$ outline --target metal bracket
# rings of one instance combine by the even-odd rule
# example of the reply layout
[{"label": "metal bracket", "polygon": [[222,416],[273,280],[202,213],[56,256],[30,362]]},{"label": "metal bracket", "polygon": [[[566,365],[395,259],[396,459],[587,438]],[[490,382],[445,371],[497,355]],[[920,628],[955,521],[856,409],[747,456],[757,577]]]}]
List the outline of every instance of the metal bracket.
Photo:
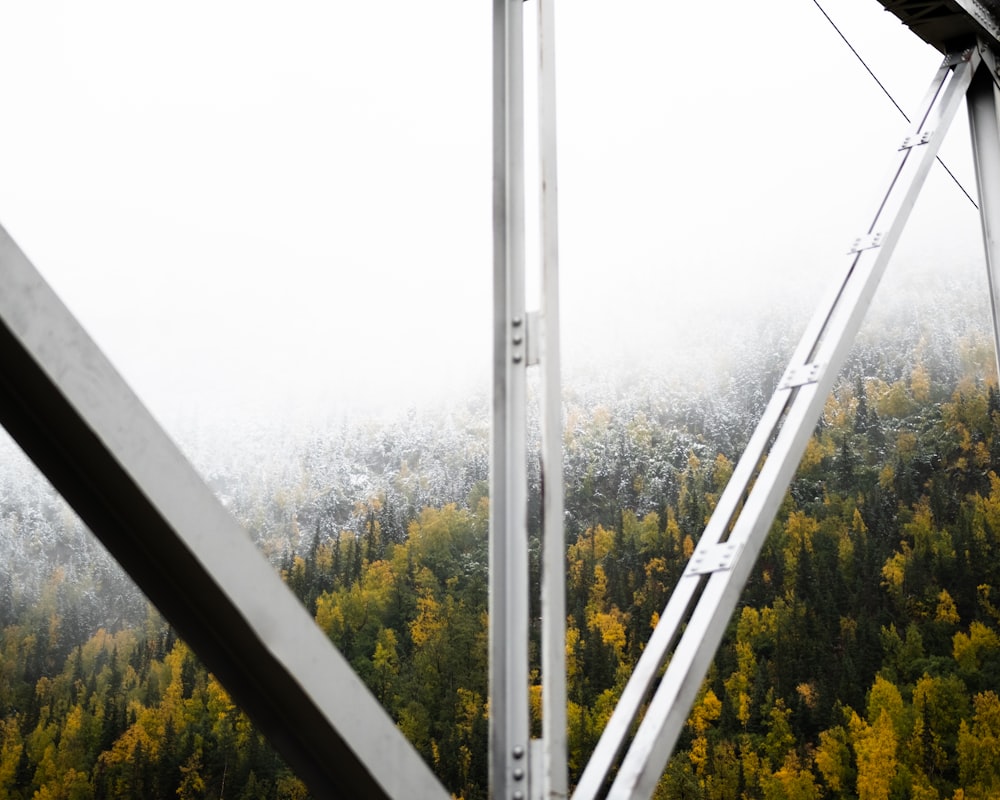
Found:
[{"label": "metal bracket", "polygon": [[778,387],[778,391],[797,388],[809,384],[818,382],[822,375],[823,371],[823,365],[818,362],[812,362],[805,364],[797,365],[789,368],[785,373]]},{"label": "metal bracket", "polygon": [[540,363],[540,351],[539,340],[543,322],[541,311],[531,311],[526,314],[525,346],[526,362],[526,366],[532,366]]},{"label": "metal bracket", "polygon": [[953,67],[970,60],[973,52],[972,48],[968,48],[962,51],[947,54],[942,63],[942,67]]},{"label": "metal bracket", "polygon": [[994,79],[1000,78],[1000,67],[994,54],[990,48],[984,41],[980,41],[978,52],[982,59],[983,66]]},{"label": "metal bracket", "polygon": [[730,569],[743,548],[743,542],[728,541],[700,547],[696,550],[688,564],[683,577],[704,575]]},{"label": "metal bracket", "polygon": [[524,318],[520,316],[515,316],[511,321],[510,335],[511,351],[511,359],[514,364],[519,364],[524,360],[525,324]]},{"label": "metal bracket", "polygon": [[921,145],[927,144],[931,139],[934,134],[934,130],[929,130],[909,135],[903,141],[899,148],[900,151]]},{"label": "metal bracket", "polygon": [[883,232],[875,232],[855,238],[851,248],[848,254],[855,254],[869,249],[873,249],[881,246],[883,236]]}]

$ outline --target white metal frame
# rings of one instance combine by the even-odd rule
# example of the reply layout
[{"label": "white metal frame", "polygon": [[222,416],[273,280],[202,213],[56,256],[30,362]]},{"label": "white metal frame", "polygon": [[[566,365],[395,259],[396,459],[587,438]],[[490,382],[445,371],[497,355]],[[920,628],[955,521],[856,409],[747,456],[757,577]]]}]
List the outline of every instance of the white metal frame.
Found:
[{"label": "white metal frame", "polygon": [[526,408],[527,324],[525,298],[523,76],[523,21],[521,0],[494,0],[494,162],[493,185],[494,243],[494,381],[491,441],[489,555],[490,783],[495,800],[524,800],[528,797],[530,744],[528,643],[529,629],[526,452]]},{"label": "white metal frame", "polygon": [[563,436],[561,389],[557,164],[556,151],[556,98],[554,27],[554,0],[538,0],[538,18],[539,122],[541,197],[542,318],[540,355],[542,370],[541,392],[542,420],[543,530],[541,668],[542,680],[542,776],[541,797],[545,800],[561,800],[568,796],[567,738],[566,639],[566,547],[564,529]]},{"label": "white metal frame", "polygon": [[[490,528],[490,758],[492,794],[495,800],[560,800],[568,796],[565,666],[565,545],[563,527],[562,430],[560,391],[558,233],[553,0],[538,0],[538,64],[542,309],[530,312],[526,309],[525,236],[523,0],[494,0],[494,326]],[[541,365],[541,405],[543,500],[542,594],[541,603],[542,739],[530,742],[528,633],[529,611],[526,370],[536,363]]]}]

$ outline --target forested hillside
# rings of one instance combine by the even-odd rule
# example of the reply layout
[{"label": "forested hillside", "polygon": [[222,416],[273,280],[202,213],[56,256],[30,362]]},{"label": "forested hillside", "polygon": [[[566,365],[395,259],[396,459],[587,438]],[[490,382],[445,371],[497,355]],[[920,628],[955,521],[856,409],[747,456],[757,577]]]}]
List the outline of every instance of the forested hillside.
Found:
[{"label": "forested hillside", "polygon": [[[838,798],[994,798],[1000,796],[1000,398],[986,324],[965,322],[966,299],[957,294],[945,327],[926,316],[927,303],[900,303],[862,337],[806,453],[658,793],[660,797],[716,800]],[[303,433],[244,432],[237,450],[209,431],[191,433],[187,446],[217,492],[448,787],[465,800],[487,798],[486,640],[488,419],[481,398],[435,414],[413,413],[391,422],[340,422]],[[0,493],[0,798],[234,798],[305,798],[304,788],[58,498],[5,443]],[[568,564],[570,764],[578,776],[788,357],[790,325],[775,319],[739,343],[734,357],[709,375],[633,372],[613,381],[579,381],[565,394]]]}]

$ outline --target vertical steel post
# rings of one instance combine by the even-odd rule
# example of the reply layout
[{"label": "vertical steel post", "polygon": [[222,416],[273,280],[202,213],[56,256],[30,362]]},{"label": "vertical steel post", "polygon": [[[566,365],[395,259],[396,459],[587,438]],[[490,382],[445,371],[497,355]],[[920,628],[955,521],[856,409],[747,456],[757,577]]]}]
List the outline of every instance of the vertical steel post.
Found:
[{"label": "vertical steel post", "polygon": [[1000,380],[1000,128],[998,124],[995,79],[995,65],[992,57],[987,57],[975,76],[967,94],[970,129],[977,183],[993,323],[996,363]]},{"label": "vertical steel post", "polygon": [[528,797],[529,723],[528,676],[528,567],[526,451],[526,335],[524,233],[523,60],[522,0],[494,0],[493,32],[494,160],[493,172],[494,262],[493,378],[490,507],[489,653],[490,663],[490,779],[493,800],[524,800]]},{"label": "vertical steel post", "polygon": [[559,274],[554,18],[554,0],[538,0],[538,86],[541,195],[542,321],[541,365],[543,514],[541,667],[542,671],[542,797],[546,800],[563,800],[568,794],[565,629],[566,625],[564,507],[560,358]]}]

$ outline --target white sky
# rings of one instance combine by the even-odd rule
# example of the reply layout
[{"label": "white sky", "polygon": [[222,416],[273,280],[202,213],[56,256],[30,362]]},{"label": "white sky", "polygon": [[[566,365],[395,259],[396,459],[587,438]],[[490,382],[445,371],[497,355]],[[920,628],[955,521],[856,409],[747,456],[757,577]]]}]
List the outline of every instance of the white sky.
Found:
[{"label": "white sky", "polygon": [[[0,219],[162,420],[396,405],[485,386],[490,362],[491,182],[491,0],[382,1],[136,0],[0,2]],[[574,0],[556,5],[564,344],[568,369],[630,355],[666,360],[696,332],[771,307],[771,295],[812,306],[872,208],[906,125],[810,0],[686,3],[663,0]],[[824,5],[904,108],[914,110],[941,59],[872,0],[825,0]],[[981,250],[976,212],[937,168],[896,261],[912,269],[978,263]],[[942,152],[971,192],[975,190],[963,114]]]}]

